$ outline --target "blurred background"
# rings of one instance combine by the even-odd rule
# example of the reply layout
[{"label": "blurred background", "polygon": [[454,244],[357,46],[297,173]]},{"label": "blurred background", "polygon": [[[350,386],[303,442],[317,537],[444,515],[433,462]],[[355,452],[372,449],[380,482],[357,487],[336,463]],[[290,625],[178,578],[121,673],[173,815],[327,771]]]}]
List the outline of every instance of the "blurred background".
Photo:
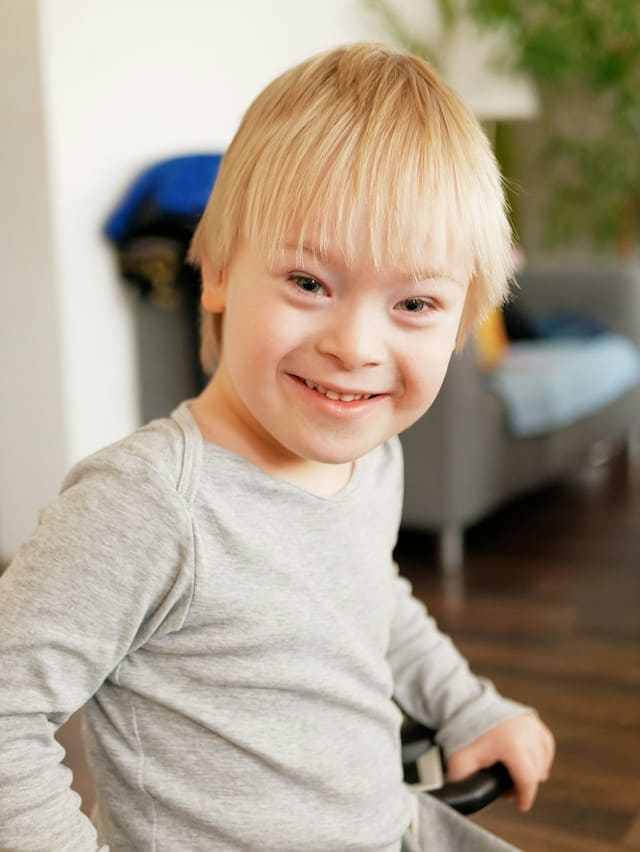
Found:
[{"label": "blurred background", "polygon": [[[221,156],[251,99],[278,73],[314,52],[359,39],[387,40],[433,60],[483,123],[506,177],[519,268],[513,301],[490,318],[453,366],[433,411],[403,436],[407,461],[407,497],[398,554],[416,589],[469,656],[506,691],[539,707],[561,739],[556,780],[525,828],[511,812],[499,811],[491,826],[529,850],[640,849],[640,783],[630,755],[640,753],[640,627],[638,435],[640,416],[640,271],[638,248],[640,201],[640,8],[635,0],[512,3],[505,0],[270,0],[152,2],[148,0],[0,0],[0,186],[0,244],[5,269],[0,289],[0,562],[8,563],[73,463],[197,392],[203,379],[196,365],[197,280],[182,264],[188,238]],[[73,719],[65,743],[86,801],[92,796]],[[189,207],[174,202],[180,175],[190,182]]]}]

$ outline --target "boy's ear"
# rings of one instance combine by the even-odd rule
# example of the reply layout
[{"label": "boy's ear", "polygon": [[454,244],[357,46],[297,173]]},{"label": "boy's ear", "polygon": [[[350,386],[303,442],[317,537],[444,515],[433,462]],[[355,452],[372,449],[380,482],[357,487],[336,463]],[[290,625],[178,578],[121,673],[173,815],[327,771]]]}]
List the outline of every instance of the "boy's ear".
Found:
[{"label": "boy's ear", "polygon": [[227,278],[226,269],[221,269],[214,273],[211,268],[209,262],[205,259],[202,264],[201,270],[202,274],[202,285],[201,303],[204,309],[213,314],[220,314],[224,312],[226,301]]}]

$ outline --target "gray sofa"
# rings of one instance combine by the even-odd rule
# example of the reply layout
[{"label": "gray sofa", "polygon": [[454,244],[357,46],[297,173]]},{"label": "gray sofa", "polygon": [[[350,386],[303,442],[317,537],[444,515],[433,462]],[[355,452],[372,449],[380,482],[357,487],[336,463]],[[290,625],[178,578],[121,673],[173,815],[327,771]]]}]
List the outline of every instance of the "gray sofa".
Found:
[{"label": "gray sofa", "polygon": [[[567,426],[527,438],[516,438],[508,430],[503,402],[489,386],[486,375],[478,368],[472,342],[453,361],[438,399],[424,417],[401,436],[405,454],[405,495],[403,527],[428,530],[439,534],[439,562],[444,571],[455,572],[463,568],[464,530],[512,498],[568,475],[584,462],[596,442],[623,441],[640,429],[640,383],[592,413]],[[568,311],[590,316],[640,345],[640,268],[629,265],[604,262],[532,268],[518,276],[517,304],[532,315]]]}]

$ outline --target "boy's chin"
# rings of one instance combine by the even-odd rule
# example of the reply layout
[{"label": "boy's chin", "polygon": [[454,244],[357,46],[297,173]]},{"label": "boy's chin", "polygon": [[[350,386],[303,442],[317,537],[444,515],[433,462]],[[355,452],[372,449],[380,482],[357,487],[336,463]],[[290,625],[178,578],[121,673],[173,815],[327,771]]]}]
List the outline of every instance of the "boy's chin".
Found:
[{"label": "boy's chin", "polygon": [[359,458],[365,455],[381,442],[368,444],[360,443],[356,446],[343,446],[315,448],[311,452],[304,454],[308,461],[329,465],[338,465],[351,464]]}]

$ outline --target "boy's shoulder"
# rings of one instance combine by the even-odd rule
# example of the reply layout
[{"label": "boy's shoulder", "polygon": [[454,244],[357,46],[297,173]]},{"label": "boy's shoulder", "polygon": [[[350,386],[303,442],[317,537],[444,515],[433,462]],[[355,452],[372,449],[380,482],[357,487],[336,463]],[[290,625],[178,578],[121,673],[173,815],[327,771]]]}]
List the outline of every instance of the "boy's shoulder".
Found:
[{"label": "boy's shoulder", "polygon": [[100,449],[76,463],[66,476],[62,486],[63,491],[82,478],[93,475],[115,476],[124,481],[135,482],[138,487],[144,487],[150,484],[160,485],[171,490],[180,490],[185,478],[185,460],[189,454],[185,451],[188,437],[177,419],[173,415],[153,420],[126,436]]}]

